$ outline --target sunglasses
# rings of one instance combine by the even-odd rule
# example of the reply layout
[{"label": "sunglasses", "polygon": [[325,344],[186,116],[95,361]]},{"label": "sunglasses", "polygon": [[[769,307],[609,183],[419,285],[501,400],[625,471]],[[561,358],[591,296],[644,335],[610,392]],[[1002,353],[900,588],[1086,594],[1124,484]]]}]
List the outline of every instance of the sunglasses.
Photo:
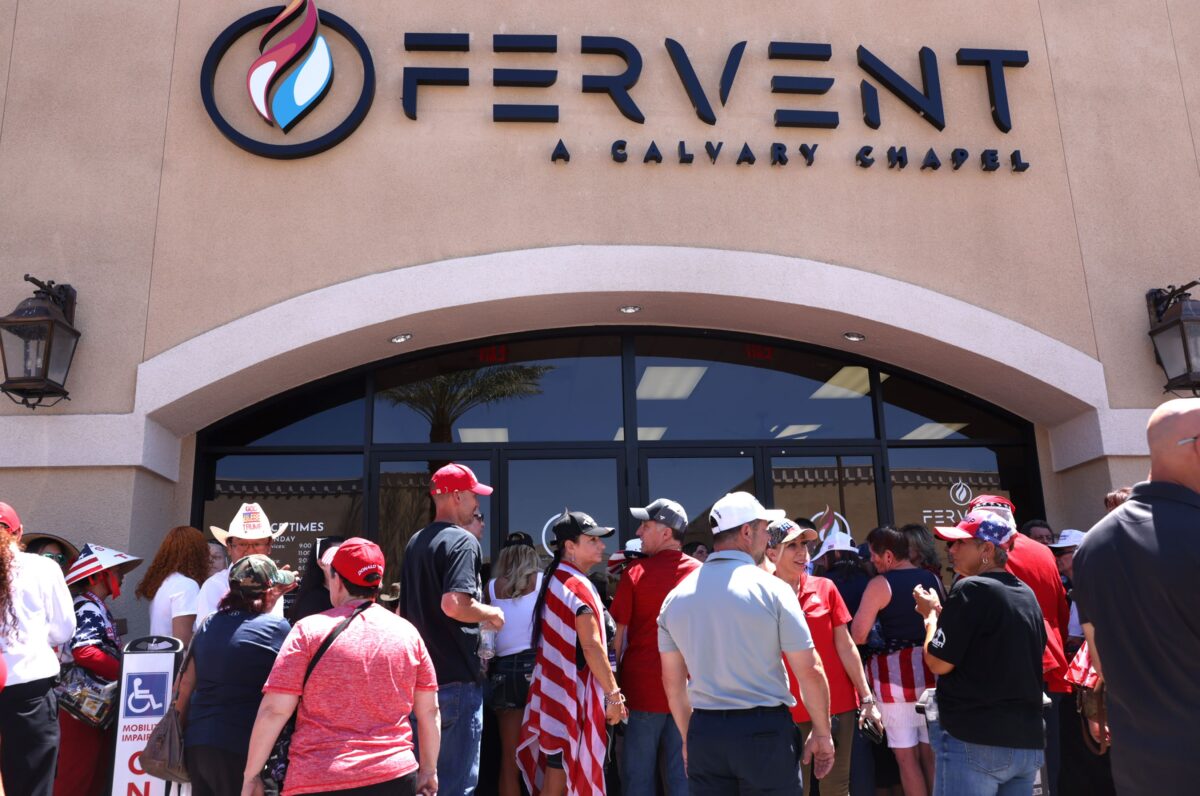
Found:
[{"label": "sunglasses", "polygon": [[43,552],[40,556],[51,559],[61,565],[66,563],[68,559],[67,555],[63,553],[49,553]]},{"label": "sunglasses", "polygon": [[484,515],[480,512],[474,512],[472,516],[476,520],[480,522],[484,522],[485,520]]}]

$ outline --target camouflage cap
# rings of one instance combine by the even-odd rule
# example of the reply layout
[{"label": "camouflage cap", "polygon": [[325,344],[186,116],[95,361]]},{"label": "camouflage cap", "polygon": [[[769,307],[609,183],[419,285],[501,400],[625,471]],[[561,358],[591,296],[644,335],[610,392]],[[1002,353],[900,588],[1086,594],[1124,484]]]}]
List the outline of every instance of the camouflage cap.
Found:
[{"label": "camouflage cap", "polygon": [[252,554],[238,560],[230,567],[229,580],[230,588],[245,593],[263,592],[274,586],[290,586],[295,580],[295,573],[279,569],[270,557],[260,554]]}]

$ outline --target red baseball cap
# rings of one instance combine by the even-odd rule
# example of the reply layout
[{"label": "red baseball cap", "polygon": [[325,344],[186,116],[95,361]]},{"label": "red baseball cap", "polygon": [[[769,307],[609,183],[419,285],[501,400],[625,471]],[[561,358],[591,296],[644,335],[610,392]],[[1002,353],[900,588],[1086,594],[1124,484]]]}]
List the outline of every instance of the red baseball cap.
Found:
[{"label": "red baseball cap", "polygon": [[15,510],[8,503],[0,502],[0,523],[7,525],[13,534],[20,535],[22,531],[22,525],[19,517]]},{"label": "red baseball cap", "polygon": [[980,509],[971,512],[953,528],[938,526],[934,528],[934,535],[946,541],[956,541],[972,539],[988,542],[1001,546],[1016,536],[1016,529],[1006,518],[992,511]]},{"label": "red baseball cap", "polygon": [[332,568],[345,580],[358,586],[371,587],[378,586],[383,578],[385,566],[385,558],[379,545],[366,539],[355,537],[343,542],[337,549],[332,561]]},{"label": "red baseball cap", "polygon": [[431,480],[430,492],[432,495],[445,494],[461,491],[467,491],[486,496],[492,494],[493,487],[480,483],[471,469],[464,465],[452,463],[444,466],[435,472]]}]

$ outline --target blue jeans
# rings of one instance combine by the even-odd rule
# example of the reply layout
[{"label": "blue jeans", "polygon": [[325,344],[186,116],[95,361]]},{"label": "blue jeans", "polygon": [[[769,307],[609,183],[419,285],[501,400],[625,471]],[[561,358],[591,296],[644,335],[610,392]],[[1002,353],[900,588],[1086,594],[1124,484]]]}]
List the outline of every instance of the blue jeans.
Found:
[{"label": "blue jeans", "polygon": [[[441,725],[441,743],[438,761],[439,794],[443,796],[472,796],[478,784],[483,717],[483,692],[481,684],[460,682],[439,685],[438,696]],[[414,753],[420,758],[416,716],[411,717],[414,734]]]},{"label": "blue jeans", "polygon": [[1033,790],[1034,780],[1044,761],[1044,752],[1040,749],[1021,749],[964,742],[945,732],[938,721],[930,721],[928,726],[931,745],[935,756],[934,796],[1030,796]]},{"label": "blue jeans", "polygon": [[657,783],[659,752],[661,748],[664,767],[664,777],[667,796],[688,796],[688,782],[682,762],[682,740],[671,714],[636,711],[630,711],[628,723],[625,728],[621,762],[621,774],[624,796],[655,796]]}]

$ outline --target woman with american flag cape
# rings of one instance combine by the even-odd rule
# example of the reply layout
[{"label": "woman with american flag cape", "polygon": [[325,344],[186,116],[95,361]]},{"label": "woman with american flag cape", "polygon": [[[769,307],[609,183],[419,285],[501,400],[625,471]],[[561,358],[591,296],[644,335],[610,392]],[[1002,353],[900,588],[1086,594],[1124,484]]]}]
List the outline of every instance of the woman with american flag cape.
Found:
[{"label": "woman with american flag cape", "polygon": [[604,762],[607,737],[605,723],[616,724],[627,716],[623,698],[609,663],[603,625],[603,609],[598,593],[587,577],[587,571],[605,559],[604,539],[616,531],[600,526],[586,513],[566,511],[553,525],[556,547],[535,606],[532,645],[538,653],[517,749],[517,764],[532,796],[603,796],[605,792]]}]

